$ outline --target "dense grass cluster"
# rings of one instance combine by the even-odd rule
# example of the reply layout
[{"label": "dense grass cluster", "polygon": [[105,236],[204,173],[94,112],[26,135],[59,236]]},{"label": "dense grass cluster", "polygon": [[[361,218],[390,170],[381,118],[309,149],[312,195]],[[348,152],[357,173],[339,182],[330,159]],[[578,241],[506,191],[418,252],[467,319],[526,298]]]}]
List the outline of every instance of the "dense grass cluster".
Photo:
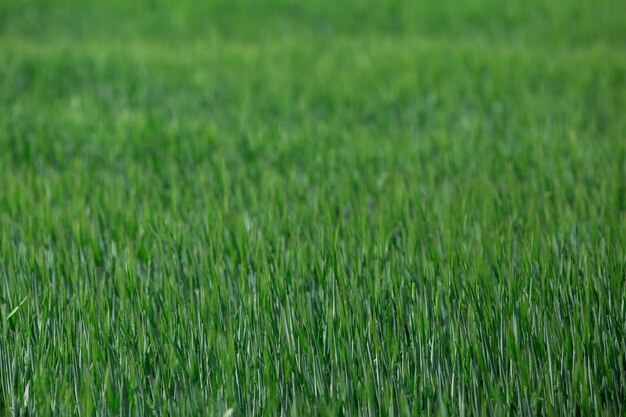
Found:
[{"label": "dense grass cluster", "polygon": [[622,1],[409,2],[399,1],[213,1],[208,3],[37,1],[0,1],[0,415],[217,415],[343,415],[575,415],[625,416],[626,407],[626,4]]}]

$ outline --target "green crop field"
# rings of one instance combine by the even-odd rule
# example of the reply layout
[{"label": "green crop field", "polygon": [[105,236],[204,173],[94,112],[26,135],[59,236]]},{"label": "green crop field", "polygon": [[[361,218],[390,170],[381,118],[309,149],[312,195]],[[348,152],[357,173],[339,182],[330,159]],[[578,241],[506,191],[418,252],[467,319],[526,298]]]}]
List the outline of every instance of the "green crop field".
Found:
[{"label": "green crop field", "polygon": [[405,1],[401,0],[249,0],[165,1],[0,0],[0,416],[206,415],[213,416],[626,416],[626,2],[622,0]]}]

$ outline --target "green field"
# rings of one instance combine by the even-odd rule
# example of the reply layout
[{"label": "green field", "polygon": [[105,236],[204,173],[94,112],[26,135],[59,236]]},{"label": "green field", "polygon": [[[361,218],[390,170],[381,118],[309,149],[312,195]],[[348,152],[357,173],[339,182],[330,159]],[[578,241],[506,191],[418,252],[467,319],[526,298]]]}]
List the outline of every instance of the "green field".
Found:
[{"label": "green field", "polygon": [[0,415],[364,416],[626,416],[626,1],[521,1],[282,0],[138,1],[1,0],[0,5]]}]

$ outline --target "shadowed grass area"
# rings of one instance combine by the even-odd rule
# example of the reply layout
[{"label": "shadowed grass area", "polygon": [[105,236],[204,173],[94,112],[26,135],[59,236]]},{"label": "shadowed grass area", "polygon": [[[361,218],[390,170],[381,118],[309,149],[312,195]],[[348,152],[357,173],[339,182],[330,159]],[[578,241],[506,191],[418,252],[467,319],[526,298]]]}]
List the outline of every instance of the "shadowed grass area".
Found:
[{"label": "shadowed grass area", "polygon": [[0,6],[0,415],[221,415],[231,407],[237,415],[624,415],[626,407],[626,29],[624,2],[451,2],[285,1],[181,3],[112,1],[103,6],[80,1],[26,2],[7,0]]}]

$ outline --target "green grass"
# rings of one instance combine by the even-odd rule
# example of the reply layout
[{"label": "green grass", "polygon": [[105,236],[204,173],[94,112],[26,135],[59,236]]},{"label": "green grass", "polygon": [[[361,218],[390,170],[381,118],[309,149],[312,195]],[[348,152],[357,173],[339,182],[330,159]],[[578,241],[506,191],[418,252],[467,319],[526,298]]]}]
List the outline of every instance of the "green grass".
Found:
[{"label": "green grass", "polygon": [[205,3],[38,1],[3,0],[0,4],[0,415],[222,415],[231,408],[239,416],[316,415],[459,415],[626,416],[626,3],[622,1],[423,1],[214,1]]}]

